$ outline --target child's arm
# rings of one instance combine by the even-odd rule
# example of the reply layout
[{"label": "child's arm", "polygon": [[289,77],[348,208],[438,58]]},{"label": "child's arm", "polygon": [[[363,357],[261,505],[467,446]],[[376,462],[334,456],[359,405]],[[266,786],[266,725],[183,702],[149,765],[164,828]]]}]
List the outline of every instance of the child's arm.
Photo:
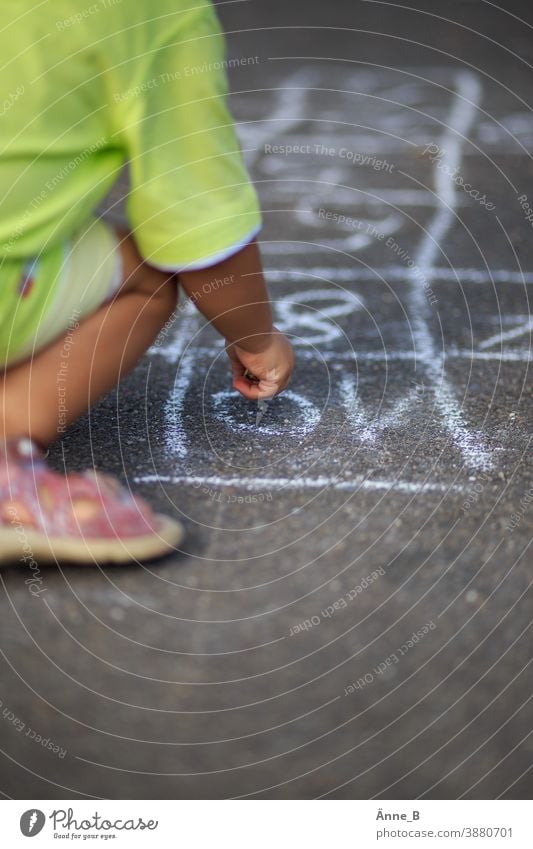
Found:
[{"label": "child's arm", "polygon": [[[254,241],[234,255],[220,263],[203,270],[180,273],[179,277],[181,285],[197,307],[226,340],[234,376],[233,386],[249,399],[269,398],[287,387],[294,364],[294,356],[288,339],[273,326],[270,302],[263,276],[258,248]],[[243,376],[247,368],[259,381],[256,385]]]}]

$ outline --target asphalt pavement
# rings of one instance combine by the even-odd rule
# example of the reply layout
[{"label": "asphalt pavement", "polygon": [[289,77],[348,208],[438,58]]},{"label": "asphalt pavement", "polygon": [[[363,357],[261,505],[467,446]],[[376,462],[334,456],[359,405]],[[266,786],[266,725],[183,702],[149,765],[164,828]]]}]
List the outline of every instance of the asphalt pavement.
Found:
[{"label": "asphalt pavement", "polygon": [[[298,366],[289,391],[272,401],[258,426],[255,407],[232,392],[222,343],[185,304],[133,374],[67,433],[50,457],[57,470],[93,466],[116,474],[160,510],[180,518],[187,532],[180,551],[160,562],[118,567],[42,567],[39,596],[29,593],[23,564],[2,567],[1,791],[12,798],[529,798],[533,788],[531,636],[532,604],[531,330],[529,298],[533,291],[532,10],[527,3],[449,2],[412,5],[354,0],[328,3],[249,0],[218,5],[228,39],[233,112],[265,213],[261,247],[278,325],[294,340]],[[125,177],[104,205],[106,216],[120,218]]]}]

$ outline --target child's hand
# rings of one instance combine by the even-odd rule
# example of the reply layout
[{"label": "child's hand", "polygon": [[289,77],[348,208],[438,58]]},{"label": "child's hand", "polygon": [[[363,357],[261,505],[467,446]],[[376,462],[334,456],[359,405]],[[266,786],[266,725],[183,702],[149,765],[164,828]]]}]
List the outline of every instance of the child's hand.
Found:
[{"label": "child's hand", "polygon": [[[294,354],[290,342],[280,331],[273,327],[269,343],[264,351],[252,353],[235,343],[227,345],[226,350],[231,362],[233,374],[233,387],[239,391],[243,396],[251,400],[273,397],[287,387],[294,367]],[[255,383],[244,376],[247,369],[257,379]]]}]

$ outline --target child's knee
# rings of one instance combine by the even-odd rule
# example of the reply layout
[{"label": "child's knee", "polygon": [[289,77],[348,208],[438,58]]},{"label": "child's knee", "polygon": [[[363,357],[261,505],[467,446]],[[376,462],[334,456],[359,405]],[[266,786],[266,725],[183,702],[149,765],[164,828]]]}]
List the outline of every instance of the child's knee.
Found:
[{"label": "child's knee", "polygon": [[141,294],[149,299],[154,308],[158,308],[165,312],[172,312],[176,305],[177,299],[177,280],[175,276],[157,269],[146,263],[139,253],[132,237],[125,234],[121,234],[120,248],[123,268],[123,282],[120,290],[122,294],[133,292]]},{"label": "child's knee", "polygon": [[178,289],[177,278],[173,276],[172,277],[146,266],[146,274],[142,290],[150,302],[150,304],[155,310],[160,311],[164,321],[175,310],[177,303]]}]

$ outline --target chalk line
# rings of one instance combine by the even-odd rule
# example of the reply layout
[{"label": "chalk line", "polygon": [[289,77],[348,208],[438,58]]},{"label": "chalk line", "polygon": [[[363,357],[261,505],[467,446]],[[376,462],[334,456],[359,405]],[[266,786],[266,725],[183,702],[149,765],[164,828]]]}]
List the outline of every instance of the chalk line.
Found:
[{"label": "chalk line", "polygon": [[[282,331],[291,335],[293,345],[323,345],[345,336],[340,326],[335,320],[345,317],[364,308],[364,300],[356,294],[337,289],[313,289],[301,295],[297,292],[276,299],[274,306],[276,326]],[[297,330],[301,328],[301,335]]]},{"label": "chalk line", "polygon": [[355,380],[352,375],[345,375],[340,379],[339,388],[348,421],[352,427],[357,439],[362,443],[368,445],[374,445],[378,437],[385,428],[398,427],[405,419],[406,415],[420,397],[416,390],[411,390],[394,405],[392,409],[385,413],[378,410],[371,413],[367,413],[358,395]]},{"label": "chalk line", "polygon": [[[374,132],[360,133],[357,138],[357,150],[365,153],[370,151],[374,154],[400,154],[411,155],[413,148],[412,142],[408,139],[391,133],[385,129],[377,127]],[[330,144],[354,150],[354,139],[352,135],[335,133],[333,129],[326,126],[324,132],[298,133],[288,133],[284,138],[285,143],[293,145],[318,144]],[[492,154],[499,153],[519,157],[524,157],[524,151],[504,135],[498,140],[482,139],[478,134],[477,138],[483,141],[483,149],[489,149]],[[419,136],[423,140],[419,146],[424,147],[428,139],[428,127],[425,123],[410,127],[411,139],[418,130]],[[480,155],[476,149],[467,151],[466,156],[474,158]],[[522,143],[527,147],[527,143],[522,136]],[[521,140],[517,135],[518,145]]]},{"label": "chalk line", "polygon": [[[296,189],[301,188],[302,182],[309,186],[309,181],[320,184],[320,198],[322,206],[329,201],[334,201],[338,206],[341,202],[343,210],[351,205],[355,209],[365,206],[383,206],[389,203],[399,207],[421,206],[426,207],[436,207],[439,202],[432,191],[418,189],[400,189],[377,187],[366,187],[362,189],[356,186],[347,188],[344,184],[354,166],[342,168],[318,168],[308,163],[309,178],[301,177],[287,176],[287,162],[277,162],[274,168],[272,164],[267,168],[262,166],[262,170],[274,176],[279,174],[284,178],[271,183],[265,182],[261,184],[261,194],[263,200],[279,201],[281,194],[288,194],[293,197]],[[466,197],[461,197],[458,205],[465,206],[469,203]],[[329,186],[331,190],[331,198],[325,191]]]},{"label": "chalk line", "polygon": [[[256,424],[255,417],[249,421],[236,421],[232,408],[235,409],[235,391],[222,390],[214,394],[211,398],[216,417],[233,431],[249,432],[255,435],[263,433],[270,436],[276,435],[289,437],[294,436],[301,438],[307,436],[316,428],[320,421],[321,411],[317,406],[299,394],[290,389],[286,389],[283,393],[283,401],[294,406],[299,412],[299,424],[274,427],[269,421],[267,416],[263,417],[262,424]],[[291,422],[296,418],[291,413]]]},{"label": "chalk line", "polygon": [[529,362],[533,361],[533,351],[528,349],[511,350],[501,352],[469,351],[468,349],[458,350],[450,349],[447,353],[447,358],[451,359],[456,358],[477,361],[512,362]]},{"label": "chalk line", "polygon": [[148,353],[159,355],[172,364],[177,364],[178,368],[172,389],[165,404],[165,443],[170,455],[182,458],[186,457],[188,452],[186,431],[183,419],[183,412],[185,396],[192,377],[197,357],[197,351],[191,347],[191,341],[197,333],[200,317],[192,301],[188,300],[183,303],[180,311],[182,319],[177,328],[171,328],[172,335],[167,345],[155,344]]},{"label": "chalk line", "polygon": [[[414,351],[391,350],[365,351],[321,352],[328,361],[370,362],[382,362],[387,363],[397,361],[411,361],[415,362],[419,360]],[[527,349],[522,349],[503,351],[479,351],[468,349],[462,349],[452,346],[446,350],[446,359],[462,359],[474,361],[511,362],[529,362],[533,360],[533,350]],[[304,352],[299,352],[298,357],[305,356]],[[316,360],[316,356],[309,355],[310,359]]]},{"label": "chalk line", "polygon": [[[377,128],[372,132],[362,132],[357,137],[357,148],[354,147],[354,139],[353,135],[335,132],[335,128],[326,126],[332,121],[311,118],[310,121],[325,124],[324,130],[305,133],[288,133],[284,135],[284,143],[296,146],[320,144],[331,144],[335,146],[363,152],[382,153],[395,153],[402,152],[409,156],[413,149],[413,143],[408,139],[400,137],[392,137],[390,131]],[[427,124],[419,127],[421,131],[420,138],[427,138]]]},{"label": "chalk line", "polygon": [[[406,269],[409,282],[409,309],[412,334],[417,354],[424,366],[430,380],[433,393],[445,427],[463,457],[464,462],[475,468],[490,469],[493,465],[488,450],[484,447],[481,434],[469,430],[457,400],[455,391],[445,375],[445,356],[435,343],[428,321],[429,305],[425,288],[431,284],[433,267],[440,243],[447,235],[455,219],[456,190],[454,182],[447,176],[460,168],[463,139],[472,127],[481,96],[481,85],[476,75],[466,70],[456,74],[456,94],[447,123],[447,128],[439,144],[447,169],[435,168],[435,190],[441,201],[441,206],[430,221],[415,255],[415,268]],[[423,268],[426,276],[426,287],[420,280],[419,272]]]},{"label": "chalk line", "polygon": [[[199,325],[199,315],[192,302],[188,301],[180,310],[182,319],[167,344],[156,344],[148,351],[152,355],[159,355],[172,363],[179,363],[178,372],[171,392],[165,406],[165,442],[171,456],[183,458],[188,454],[186,431],[184,426],[183,413],[185,397],[192,379],[197,352],[189,347],[189,343],[196,333]],[[267,140],[273,132],[277,139],[282,134],[298,125],[305,115],[308,91],[317,77],[315,72],[307,69],[301,69],[287,79],[282,88],[276,91],[276,104],[273,111],[264,119],[257,123],[247,123],[239,125],[238,130],[245,146],[259,146]],[[261,155],[262,151],[258,149],[254,157]]]},{"label": "chalk line", "polygon": [[[441,172],[451,173],[461,164],[462,138],[471,129],[482,90],[476,76],[468,71],[456,75],[457,90],[448,121],[448,128],[440,142],[448,169],[435,169],[436,192],[440,205],[433,216],[415,254],[415,264],[427,281],[465,279],[478,282],[490,282],[491,274],[475,269],[442,269],[435,265],[440,242],[447,234],[454,220],[454,212],[461,200],[455,191],[454,183]],[[433,392],[445,426],[466,463],[477,468],[491,468],[491,460],[478,434],[468,429],[454,392],[444,373],[445,358],[434,342],[427,317],[428,307],[425,290],[413,268],[391,266],[378,271],[387,279],[403,279],[409,286],[409,309],[418,362],[422,363],[431,383],[426,388]],[[351,491],[396,490],[404,493],[462,491],[464,487],[449,487],[443,483],[361,479],[344,481],[332,476],[262,478],[222,477],[215,475],[184,475],[166,476],[149,475],[136,478],[141,483],[164,482],[197,486],[236,486],[247,490],[273,486],[282,489],[327,488]],[[179,372],[165,409],[166,425],[165,441],[171,455],[182,458],[188,453],[183,416],[184,399],[192,378],[198,352],[187,347],[197,328],[193,320],[195,311],[191,304],[191,314],[185,310],[177,334],[168,344],[151,349],[151,354],[159,354],[174,363],[180,360]],[[262,122],[248,131],[248,143],[258,144],[275,129],[277,138],[304,118],[305,86],[310,84],[307,73],[299,72],[288,79],[279,93],[275,110]],[[376,423],[361,409],[353,387],[343,386],[345,405],[356,431],[361,426],[365,440],[372,442],[381,428],[398,422],[416,398],[412,392]],[[337,269],[321,266],[313,269],[267,270],[268,280],[286,280],[290,274],[312,274],[340,282],[344,280],[374,279],[371,269]],[[414,353],[383,351],[349,355],[354,359],[414,359]],[[509,282],[509,273],[499,269],[491,278],[502,275],[502,281]],[[476,359],[476,353],[462,351],[456,355]],[[286,249],[278,243],[266,243],[278,252]],[[293,103],[289,111],[286,96],[290,89]],[[310,246],[306,243],[301,251],[307,253]],[[326,293],[335,301],[335,293]]]},{"label": "chalk line", "polygon": [[[333,282],[372,281],[379,282],[379,278],[386,280],[405,281],[407,277],[407,270],[405,266],[397,265],[374,267],[344,267],[326,266],[296,267],[284,269],[265,269],[269,282],[286,282],[288,275],[309,276],[315,276]],[[489,271],[472,268],[449,268],[432,266],[430,270],[432,280],[440,282],[451,282],[457,284],[474,284],[509,283],[525,285],[533,284],[533,272],[522,272],[500,269]],[[262,246],[262,251],[267,244],[277,245],[279,243],[271,242]],[[425,277],[428,269],[420,268]]]},{"label": "chalk line", "polygon": [[182,321],[178,324],[169,326],[167,330],[163,330],[147,352],[150,355],[160,355],[169,362],[174,364],[178,362],[184,351],[197,331],[200,316],[192,301],[185,297],[179,304],[171,321],[180,316]]},{"label": "chalk line", "polygon": [[137,484],[155,484],[168,483],[174,485],[191,485],[197,488],[204,486],[215,487],[236,487],[246,491],[254,490],[263,492],[271,488],[283,490],[330,489],[341,491],[398,491],[409,494],[426,493],[424,492],[457,493],[465,492],[464,486],[456,484],[451,485],[431,482],[412,482],[392,479],[369,479],[363,478],[347,481],[331,476],[303,477],[279,477],[275,478],[263,477],[245,477],[235,476],[229,477],[214,475],[145,475],[134,478]]},{"label": "chalk line", "polygon": [[[310,208],[316,198],[305,195],[297,203],[294,211],[296,220],[308,227],[321,230],[321,235],[317,240],[308,242],[288,241],[284,244],[282,250],[283,254],[322,252],[325,247],[329,247],[347,252],[356,252],[375,242],[375,233],[379,232],[385,236],[390,236],[400,230],[404,223],[404,217],[396,212],[386,211],[383,217],[374,219],[354,218],[355,226],[345,225],[340,225],[338,229],[345,230],[349,235],[332,238],[323,235],[325,221],[319,218],[315,210]],[[265,247],[268,254],[268,242]]]},{"label": "chalk line", "polygon": [[255,152],[247,157],[247,167],[253,167],[264,151],[260,149],[268,140],[275,136],[275,141],[279,144],[279,138],[297,126],[305,118],[307,109],[307,100],[311,89],[318,77],[316,72],[307,68],[301,68],[285,80],[282,85],[275,93],[275,106],[267,117],[256,122],[240,122],[237,126],[238,135],[244,148],[256,146]]},{"label": "chalk line", "polygon": [[533,330],[533,317],[523,324],[510,330],[498,333],[481,342],[478,346],[481,350],[492,347],[496,345],[500,345],[504,342],[515,339],[527,334],[531,334]]},{"label": "chalk line", "polygon": [[[379,362],[388,363],[396,361],[410,361],[414,362],[419,360],[414,351],[408,351],[395,349],[344,351],[327,350],[322,349],[319,356],[327,362],[346,361],[355,363],[360,362]],[[511,362],[531,362],[533,358],[533,349],[526,348],[510,349],[503,351],[482,351],[466,348],[458,348],[452,345],[446,349],[446,360],[461,359],[476,361]],[[215,357],[219,356],[222,346],[199,346],[194,349],[197,356]],[[317,362],[317,355],[306,351],[301,347],[298,353],[298,359],[308,358],[313,361]],[[159,352],[150,350],[150,356]]]}]

